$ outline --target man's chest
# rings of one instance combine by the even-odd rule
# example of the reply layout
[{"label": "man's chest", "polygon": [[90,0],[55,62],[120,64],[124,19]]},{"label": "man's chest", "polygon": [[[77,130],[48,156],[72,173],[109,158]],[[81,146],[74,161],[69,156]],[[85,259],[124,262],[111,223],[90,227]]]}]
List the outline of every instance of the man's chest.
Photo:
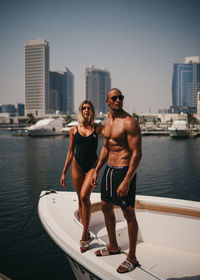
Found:
[{"label": "man's chest", "polygon": [[109,123],[104,129],[104,137],[108,139],[119,140],[117,141],[124,139],[126,135],[126,132],[124,127],[123,124],[119,123]]}]

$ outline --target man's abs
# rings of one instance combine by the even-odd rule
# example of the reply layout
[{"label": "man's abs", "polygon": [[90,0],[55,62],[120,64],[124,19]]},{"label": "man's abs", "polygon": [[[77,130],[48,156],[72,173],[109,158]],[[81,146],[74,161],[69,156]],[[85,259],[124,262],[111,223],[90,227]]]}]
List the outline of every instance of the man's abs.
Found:
[{"label": "man's abs", "polygon": [[131,156],[130,152],[131,151],[126,149],[118,150],[115,149],[115,150],[110,149],[109,151],[108,164],[112,166],[128,166],[130,161]]}]

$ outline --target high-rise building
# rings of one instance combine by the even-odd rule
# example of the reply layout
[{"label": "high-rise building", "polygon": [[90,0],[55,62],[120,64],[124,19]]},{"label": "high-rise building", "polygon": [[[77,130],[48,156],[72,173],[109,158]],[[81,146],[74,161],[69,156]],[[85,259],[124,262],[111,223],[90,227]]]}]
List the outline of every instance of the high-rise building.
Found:
[{"label": "high-rise building", "polygon": [[200,118],[200,92],[198,92],[197,95],[197,114]]},{"label": "high-rise building", "polygon": [[[74,112],[74,76],[71,71],[67,68],[66,67],[64,71],[51,71],[50,74],[50,84],[49,109],[54,110],[58,110],[62,113],[67,114],[73,114]],[[55,100],[54,104],[53,100]]]},{"label": "high-rise building", "polygon": [[48,107],[49,103],[48,99],[49,89],[49,44],[46,40],[42,39],[32,40],[25,43],[25,114],[31,113],[35,116],[42,116],[48,113]]},{"label": "high-rise building", "polygon": [[196,113],[197,111],[197,92],[200,91],[200,57],[186,57],[185,59],[185,63],[180,63],[174,64],[173,69],[172,92],[172,102],[173,106],[171,107],[175,108],[175,111],[184,112],[191,112]]},{"label": "high-rise building", "polygon": [[22,103],[17,103],[17,115],[20,116],[24,116],[24,104]]},{"label": "high-rise building", "polygon": [[106,99],[106,95],[107,91],[111,89],[111,81],[110,72],[103,68],[104,69],[100,69],[93,67],[95,66],[92,66],[85,69],[85,73],[86,93],[86,99],[91,100],[95,108],[96,114],[103,113],[107,113],[108,111],[108,107],[105,101]]}]

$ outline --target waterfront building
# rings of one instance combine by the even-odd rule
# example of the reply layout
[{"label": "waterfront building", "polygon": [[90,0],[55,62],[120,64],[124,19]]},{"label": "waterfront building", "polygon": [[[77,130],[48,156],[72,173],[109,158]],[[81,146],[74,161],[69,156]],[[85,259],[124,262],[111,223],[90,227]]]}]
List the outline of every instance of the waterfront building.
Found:
[{"label": "waterfront building", "polygon": [[85,69],[85,83],[86,99],[91,100],[94,105],[95,109],[97,115],[101,113],[105,114],[106,113],[108,112],[108,107],[105,101],[106,99],[106,95],[107,91],[111,89],[111,81],[110,72],[105,69],[106,68],[100,69],[96,68],[92,66]]},{"label": "waterfront building", "polygon": [[17,115],[20,116],[24,116],[24,104],[22,103],[17,103]]},{"label": "waterfront building", "polygon": [[74,76],[72,72],[67,68],[66,67],[64,71],[50,71],[50,85],[49,108],[52,112],[54,109],[54,112],[58,110],[59,111],[64,114],[73,114],[74,112]]},{"label": "waterfront building", "polygon": [[48,113],[49,105],[48,99],[49,89],[49,44],[46,40],[43,39],[33,40],[24,43],[25,51],[25,115],[31,113],[35,116],[43,116]]},{"label": "waterfront building", "polygon": [[15,115],[16,111],[15,105],[11,104],[2,104],[2,112],[3,114],[7,113],[11,115]]},{"label": "waterfront building", "polygon": [[200,116],[200,92],[198,92],[197,95],[197,115],[199,119]]},{"label": "waterfront building", "polygon": [[185,59],[185,63],[178,63],[174,64],[173,68],[172,91],[172,108],[176,112],[183,112],[183,113],[187,112],[196,113],[197,111],[197,92],[200,91],[200,57],[186,57]]}]

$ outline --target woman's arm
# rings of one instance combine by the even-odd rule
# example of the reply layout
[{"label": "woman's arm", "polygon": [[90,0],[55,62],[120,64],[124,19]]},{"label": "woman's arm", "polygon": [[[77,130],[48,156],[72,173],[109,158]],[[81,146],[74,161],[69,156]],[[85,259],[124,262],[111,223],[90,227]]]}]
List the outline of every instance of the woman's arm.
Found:
[{"label": "woman's arm", "polygon": [[104,143],[100,153],[99,159],[97,163],[97,165],[93,174],[92,181],[91,180],[91,185],[94,187],[98,185],[97,181],[99,173],[100,170],[107,160],[108,158],[109,152],[108,141],[105,137],[104,139]]},{"label": "woman's arm", "polygon": [[68,152],[66,158],[65,164],[63,169],[60,181],[61,185],[61,186],[65,187],[67,186],[65,182],[66,177],[66,173],[70,166],[74,155],[74,137],[76,128],[75,126],[70,129],[70,140]]}]

